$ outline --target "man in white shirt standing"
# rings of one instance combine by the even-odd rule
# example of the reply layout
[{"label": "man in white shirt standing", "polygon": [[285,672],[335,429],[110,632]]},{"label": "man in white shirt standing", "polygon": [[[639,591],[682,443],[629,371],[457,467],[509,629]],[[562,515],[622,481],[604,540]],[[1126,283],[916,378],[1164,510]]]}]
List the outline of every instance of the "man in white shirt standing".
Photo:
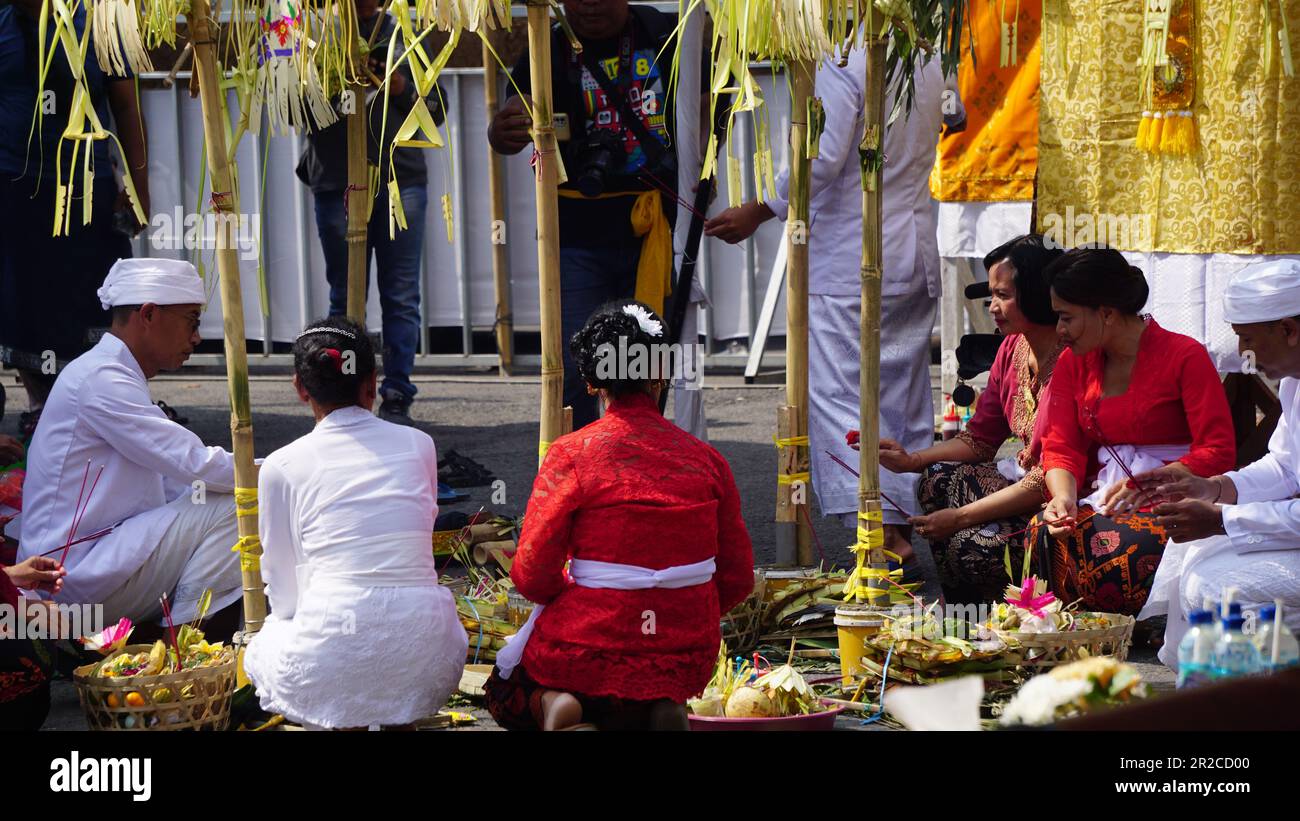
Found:
[{"label": "man in white shirt standing", "polygon": [[1208,600],[1221,601],[1227,587],[1236,588],[1235,600],[1247,607],[1283,600],[1283,618],[1293,630],[1300,629],[1300,498],[1300,374],[1300,261],[1279,259],[1247,266],[1233,276],[1224,294],[1224,316],[1239,338],[1239,349],[1264,375],[1278,379],[1282,412],[1265,456],[1241,469],[1209,478],[1186,476],[1158,485],[1152,496],[1166,500],[1154,508],[1170,537],[1153,582],[1153,589],[1139,619],[1168,614],[1168,625],[1160,657],[1168,666],[1176,666],[1178,644],[1187,628],[1187,615]]},{"label": "man in white shirt standing", "polygon": [[[839,515],[850,529],[857,527],[858,480],[826,455],[827,449],[853,464],[858,457],[846,444],[845,434],[860,427],[859,362],[862,224],[862,197],[858,150],[864,131],[865,50],[853,49],[845,67],[832,57],[816,70],[816,94],[823,102],[825,125],[811,170],[809,221],[809,430],[812,481],[823,515]],[[932,445],[934,412],[929,373],[931,335],[937,313],[940,288],[936,224],[937,207],[927,188],[942,124],[943,74],[936,59],[916,67],[914,106],[887,126],[884,146],[881,338],[880,438],[895,440],[908,450]],[[788,172],[783,170],[776,183],[777,197],[728,209],[706,223],[705,233],[733,244],[745,240],[767,219],[787,217]],[[896,474],[881,468],[880,486],[892,501],[910,508],[904,511],[884,502],[887,548],[906,558],[912,552],[906,531],[907,518],[919,513],[915,505],[917,474]],[[895,99],[887,95],[888,117]]]},{"label": "man in white shirt standing", "polygon": [[[193,619],[205,589],[212,593],[207,630],[214,638],[229,635],[238,625],[241,584],[238,556],[231,551],[238,538],[235,513],[233,455],[220,447],[206,447],[195,434],[169,419],[151,402],[147,381],[161,371],[180,368],[199,341],[199,318],[206,296],[201,278],[189,262],[161,259],[122,259],[113,266],[98,293],[103,308],[112,310],[112,326],[94,348],[68,364],[56,380],[29,451],[20,539],[20,559],[45,553],[61,559],[66,544],[111,528],[105,535],[66,547],[64,590],[54,598],[61,603],[102,604],[107,625],[125,616],[137,623],[162,619],[160,596],[166,592],[175,624]],[[142,625],[136,638],[148,637],[153,631]]]}]

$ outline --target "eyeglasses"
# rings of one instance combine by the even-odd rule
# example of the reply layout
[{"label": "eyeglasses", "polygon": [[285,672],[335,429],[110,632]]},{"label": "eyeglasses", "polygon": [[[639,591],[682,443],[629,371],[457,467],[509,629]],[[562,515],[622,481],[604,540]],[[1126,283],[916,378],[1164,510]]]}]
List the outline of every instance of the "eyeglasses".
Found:
[{"label": "eyeglasses", "polygon": [[[194,314],[190,314],[187,309],[184,315],[189,322],[191,328],[191,332],[197,332],[201,323],[201,316]],[[181,313],[180,309],[184,306],[158,306],[160,310],[175,314]]]}]

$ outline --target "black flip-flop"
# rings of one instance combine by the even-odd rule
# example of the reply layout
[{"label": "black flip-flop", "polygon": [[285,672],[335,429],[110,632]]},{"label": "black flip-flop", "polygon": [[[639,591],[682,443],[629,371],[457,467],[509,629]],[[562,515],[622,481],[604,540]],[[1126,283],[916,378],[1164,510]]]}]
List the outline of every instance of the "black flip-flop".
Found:
[{"label": "black flip-flop", "polygon": [[439,461],[439,477],[441,481],[454,488],[488,486],[495,480],[495,476],[482,465],[471,459],[460,454],[453,450],[448,450]]}]

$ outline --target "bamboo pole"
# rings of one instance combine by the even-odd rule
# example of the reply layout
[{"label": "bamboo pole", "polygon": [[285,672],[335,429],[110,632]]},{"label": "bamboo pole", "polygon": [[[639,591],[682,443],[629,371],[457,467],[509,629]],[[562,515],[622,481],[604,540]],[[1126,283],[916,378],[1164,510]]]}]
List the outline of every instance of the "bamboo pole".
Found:
[{"label": "bamboo pole", "polygon": [[[506,219],[505,176],[502,158],[494,151],[488,150],[488,170],[492,226],[492,268],[496,300],[495,331],[501,376],[513,373],[513,328],[509,259],[505,231]],[[483,44],[482,55],[484,70],[484,94],[486,115],[490,124],[499,106],[498,82],[499,71],[496,59],[489,47],[489,42],[494,49],[501,39],[495,30],[489,29],[486,33],[487,41]]]},{"label": "bamboo pole", "polygon": [[[235,464],[235,481],[238,504],[238,530],[241,541],[253,537],[254,543],[241,556],[245,634],[257,633],[266,617],[266,601],[260,569],[260,546],[256,546],[257,528],[256,506],[257,469],[253,458],[254,448],[238,250],[229,227],[236,223],[239,207],[227,147],[227,123],[222,106],[223,91],[216,58],[216,31],[208,0],[191,0],[187,18],[190,39],[194,46],[194,70],[198,80],[203,120],[207,162],[212,188],[212,209],[218,216],[220,229],[216,232],[216,253],[223,318],[224,346],[231,411],[231,430]],[[252,501],[246,501],[251,491]]]},{"label": "bamboo pole", "polygon": [[792,81],[789,193],[786,227],[787,268],[786,285],[787,328],[786,335],[786,396],[787,420],[794,428],[782,441],[792,441],[793,459],[783,459],[778,487],[778,529],[787,531],[784,540],[794,537],[796,560],[802,567],[813,563],[807,512],[799,509],[806,506],[809,463],[808,434],[808,226],[811,161],[808,155],[809,103],[814,94],[816,62],[802,61],[791,65]]},{"label": "bamboo pole", "polygon": [[[347,293],[346,311],[350,319],[364,326],[366,312],[368,253],[367,234],[370,206],[373,194],[369,187],[366,124],[366,96],[367,86],[358,32],[355,26],[351,28],[355,34],[351,49],[354,70],[357,76],[349,86],[348,93],[352,95],[352,110],[345,114],[348,158],[347,174],[348,184],[344,194],[347,217],[346,241],[348,254]],[[353,3],[348,0],[343,0],[339,5],[339,13],[352,15],[355,23],[359,23]],[[379,20],[375,22],[374,33],[380,29],[385,11],[381,7]]]},{"label": "bamboo pole", "polygon": [[558,155],[552,113],[550,0],[527,0],[528,41],[532,98],[532,132],[535,151],[535,195],[537,215],[537,239],[542,361],[539,456],[540,463],[551,443],[563,432],[563,368],[561,335],[558,203]]},{"label": "bamboo pole", "polygon": [[[885,128],[885,62],[887,42],[885,38],[868,36],[867,46],[864,138],[859,148],[863,188],[863,230],[861,266],[860,406],[859,527],[866,535],[855,544],[860,583],[855,589],[855,600],[887,605],[888,581],[875,575],[887,571],[879,483],[879,407],[882,258],[882,186],[883,140]],[[864,585],[868,590],[883,591],[873,594],[863,590]]]}]

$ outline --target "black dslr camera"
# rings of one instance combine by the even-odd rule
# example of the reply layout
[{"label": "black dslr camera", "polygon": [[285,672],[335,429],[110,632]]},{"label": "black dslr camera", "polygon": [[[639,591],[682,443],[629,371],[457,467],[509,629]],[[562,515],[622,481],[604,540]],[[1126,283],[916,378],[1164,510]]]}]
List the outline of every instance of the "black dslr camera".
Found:
[{"label": "black dslr camera", "polygon": [[[622,130],[616,131],[609,129],[594,128],[583,138],[570,146],[571,166],[576,172],[573,177],[575,186],[584,197],[596,197],[609,189],[612,178],[619,175],[627,159]],[[640,141],[647,158],[646,171],[663,184],[675,186],[677,179],[677,166],[674,152],[660,144],[653,135],[648,135],[656,144],[646,147],[644,138]]]},{"label": "black dslr camera", "polygon": [[573,144],[571,151],[576,171],[574,183],[579,192],[585,197],[595,197],[604,192],[611,177],[619,174],[626,160],[623,138],[621,132],[597,128],[587,133],[583,139]]}]

